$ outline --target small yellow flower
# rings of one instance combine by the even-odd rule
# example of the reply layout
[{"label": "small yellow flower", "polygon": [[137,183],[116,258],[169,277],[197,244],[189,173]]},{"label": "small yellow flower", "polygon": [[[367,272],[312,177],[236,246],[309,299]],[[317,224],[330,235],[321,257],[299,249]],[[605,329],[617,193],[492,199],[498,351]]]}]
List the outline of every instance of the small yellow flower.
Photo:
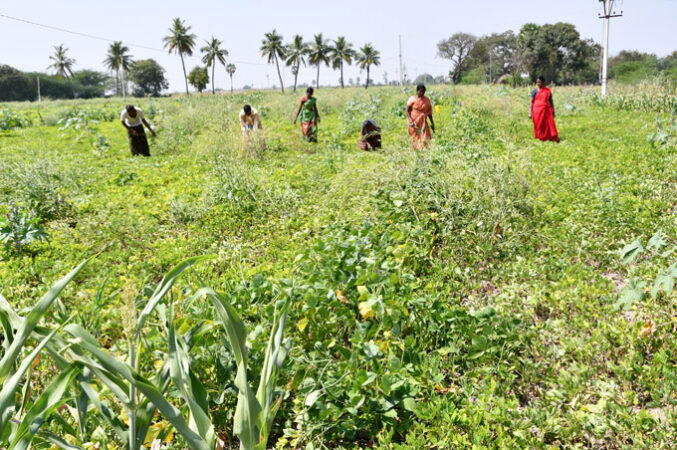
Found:
[{"label": "small yellow flower", "polygon": [[438,115],[440,113],[441,109],[442,108],[438,105],[436,105],[435,107],[435,111]]}]

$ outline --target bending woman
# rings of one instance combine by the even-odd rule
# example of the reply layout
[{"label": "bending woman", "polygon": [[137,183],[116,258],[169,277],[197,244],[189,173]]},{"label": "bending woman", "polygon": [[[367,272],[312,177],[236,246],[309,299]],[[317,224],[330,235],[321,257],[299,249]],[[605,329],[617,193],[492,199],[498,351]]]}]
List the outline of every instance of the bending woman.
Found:
[{"label": "bending woman", "polygon": [[[411,97],[407,102],[406,113],[409,125],[408,130],[412,140],[412,148],[415,150],[420,150],[428,145],[428,143],[431,138],[431,128],[434,133],[435,127],[433,117],[433,110],[431,102],[429,98],[425,96],[426,88],[423,84],[419,84],[416,89],[416,95]],[[430,127],[428,123],[428,118],[430,121]]]},{"label": "bending woman", "polygon": [[306,91],[306,96],[302,98],[293,124],[296,124],[300,113],[301,117],[301,127],[303,134],[303,140],[310,142],[317,143],[317,134],[318,128],[317,126],[320,121],[320,116],[317,108],[316,99],[313,95],[314,91],[313,87],[308,87]]},{"label": "bending woman", "polygon": [[538,89],[532,91],[531,107],[529,117],[533,119],[535,138],[544,141],[552,141],[559,142],[558,132],[554,120],[555,113],[551,90],[546,86],[544,77],[539,76],[537,80]]}]

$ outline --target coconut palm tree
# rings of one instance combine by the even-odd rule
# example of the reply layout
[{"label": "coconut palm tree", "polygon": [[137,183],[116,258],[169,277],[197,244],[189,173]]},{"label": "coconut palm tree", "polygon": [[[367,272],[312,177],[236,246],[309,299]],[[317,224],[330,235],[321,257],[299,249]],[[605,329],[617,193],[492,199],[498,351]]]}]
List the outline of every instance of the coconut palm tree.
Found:
[{"label": "coconut palm tree", "polygon": [[274,29],[273,31],[265,34],[265,38],[263,39],[261,48],[262,56],[268,58],[268,64],[275,62],[281,86],[281,92],[284,93],[284,87],[279,64],[279,59],[285,59],[286,55],[286,49],[282,42],[282,36]]},{"label": "coconut palm tree", "polygon": [[358,52],[356,57],[356,61],[358,65],[361,69],[366,69],[367,73],[367,77],[365,87],[366,90],[369,86],[370,70],[371,65],[376,66],[380,65],[380,52],[375,49],[372,45],[368,43],[363,46]]},{"label": "coconut palm tree", "polygon": [[189,33],[191,26],[185,26],[183,21],[179,18],[174,18],[172,24],[172,25],[169,29],[170,34],[163,38],[164,47],[167,48],[169,53],[175,52],[179,54],[181,59],[184,76],[187,97],[189,96],[188,81],[185,67],[184,54],[192,57],[196,36]]},{"label": "coconut palm tree", "polygon": [[331,49],[331,55],[332,67],[335,69],[340,69],[340,83],[342,88],[344,88],[344,64],[352,64],[353,57],[355,56],[355,52],[352,48],[352,44],[346,41],[345,37],[340,36],[336,39],[333,46]]},{"label": "coconut palm tree", "polygon": [[72,68],[76,62],[74,59],[68,57],[65,53],[69,50],[62,44],[54,47],[55,51],[54,55],[48,58],[54,62],[47,69],[53,69],[57,77],[63,77],[67,79],[72,92],[73,98],[75,98],[75,93],[71,79],[72,75]]},{"label": "coconut palm tree", "polygon": [[205,41],[207,45],[201,48],[201,52],[204,54],[202,61],[207,67],[211,66],[212,70],[212,91],[215,95],[215,79],[214,74],[217,61],[225,67],[226,63],[225,57],[228,56],[228,50],[220,48],[222,42],[213,36],[210,41]]},{"label": "coconut palm tree", "polygon": [[310,44],[310,48],[308,54],[308,59],[311,65],[317,65],[316,87],[319,87],[319,76],[321,64],[329,65],[331,48],[324,39],[322,33],[320,33],[316,35],[315,34],[313,42]]},{"label": "coconut palm tree", "polygon": [[236,71],[236,65],[231,63],[226,66],[226,70],[230,77],[231,91],[231,95],[233,92],[233,76]]},{"label": "coconut palm tree", "polygon": [[[123,97],[126,97],[126,91],[124,87],[124,73],[129,70],[132,62],[132,56],[128,54],[129,48],[124,45],[122,41],[114,41],[109,47],[107,55],[104,64],[108,69],[116,72],[116,89],[118,94],[122,93]],[[122,71],[122,78],[120,75]]]},{"label": "coconut palm tree", "polygon": [[304,67],[306,63],[305,58],[308,52],[308,45],[303,41],[303,37],[300,35],[295,35],[292,42],[287,47],[287,56],[286,65],[291,67],[292,73],[294,76],[294,92],[296,92],[299,69],[303,63]]}]

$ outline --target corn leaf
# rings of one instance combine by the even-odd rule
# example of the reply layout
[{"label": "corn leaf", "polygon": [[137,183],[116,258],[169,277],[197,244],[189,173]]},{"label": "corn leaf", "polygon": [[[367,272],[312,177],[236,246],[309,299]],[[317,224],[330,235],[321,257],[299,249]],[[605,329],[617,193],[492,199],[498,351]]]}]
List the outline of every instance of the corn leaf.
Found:
[{"label": "corn leaf", "polygon": [[16,431],[10,450],[27,450],[30,446],[32,440],[45,420],[60,406],[64,404],[68,400],[63,397],[68,388],[82,368],[79,364],[73,364],[69,369],[58,375],[42,393],[27,413]]},{"label": "corn leaf", "polygon": [[7,350],[0,362],[0,383],[4,383],[12,367],[14,362],[18,357],[25,342],[29,337],[40,320],[54,301],[65,287],[90,260],[89,258],[80,264],[67,275],[54,284],[42,298],[33,308],[20,325],[12,343]]}]

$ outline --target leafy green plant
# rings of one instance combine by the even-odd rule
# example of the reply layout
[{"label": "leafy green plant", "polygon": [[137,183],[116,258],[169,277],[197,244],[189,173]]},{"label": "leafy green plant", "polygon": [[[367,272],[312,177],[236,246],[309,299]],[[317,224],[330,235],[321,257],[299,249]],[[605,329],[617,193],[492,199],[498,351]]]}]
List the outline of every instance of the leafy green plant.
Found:
[{"label": "leafy green plant", "polygon": [[32,210],[21,209],[16,205],[12,205],[4,218],[0,218],[0,242],[4,245],[6,250],[11,250],[18,254],[21,253],[24,248],[32,243],[47,240],[48,236],[37,217]]},{"label": "leafy green plant", "polygon": [[23,128],[31,125],[30,120],[22,117],[12,111],[8,109],[2,109],[0,112],[0,130],[9,130],[17,128]]}]

